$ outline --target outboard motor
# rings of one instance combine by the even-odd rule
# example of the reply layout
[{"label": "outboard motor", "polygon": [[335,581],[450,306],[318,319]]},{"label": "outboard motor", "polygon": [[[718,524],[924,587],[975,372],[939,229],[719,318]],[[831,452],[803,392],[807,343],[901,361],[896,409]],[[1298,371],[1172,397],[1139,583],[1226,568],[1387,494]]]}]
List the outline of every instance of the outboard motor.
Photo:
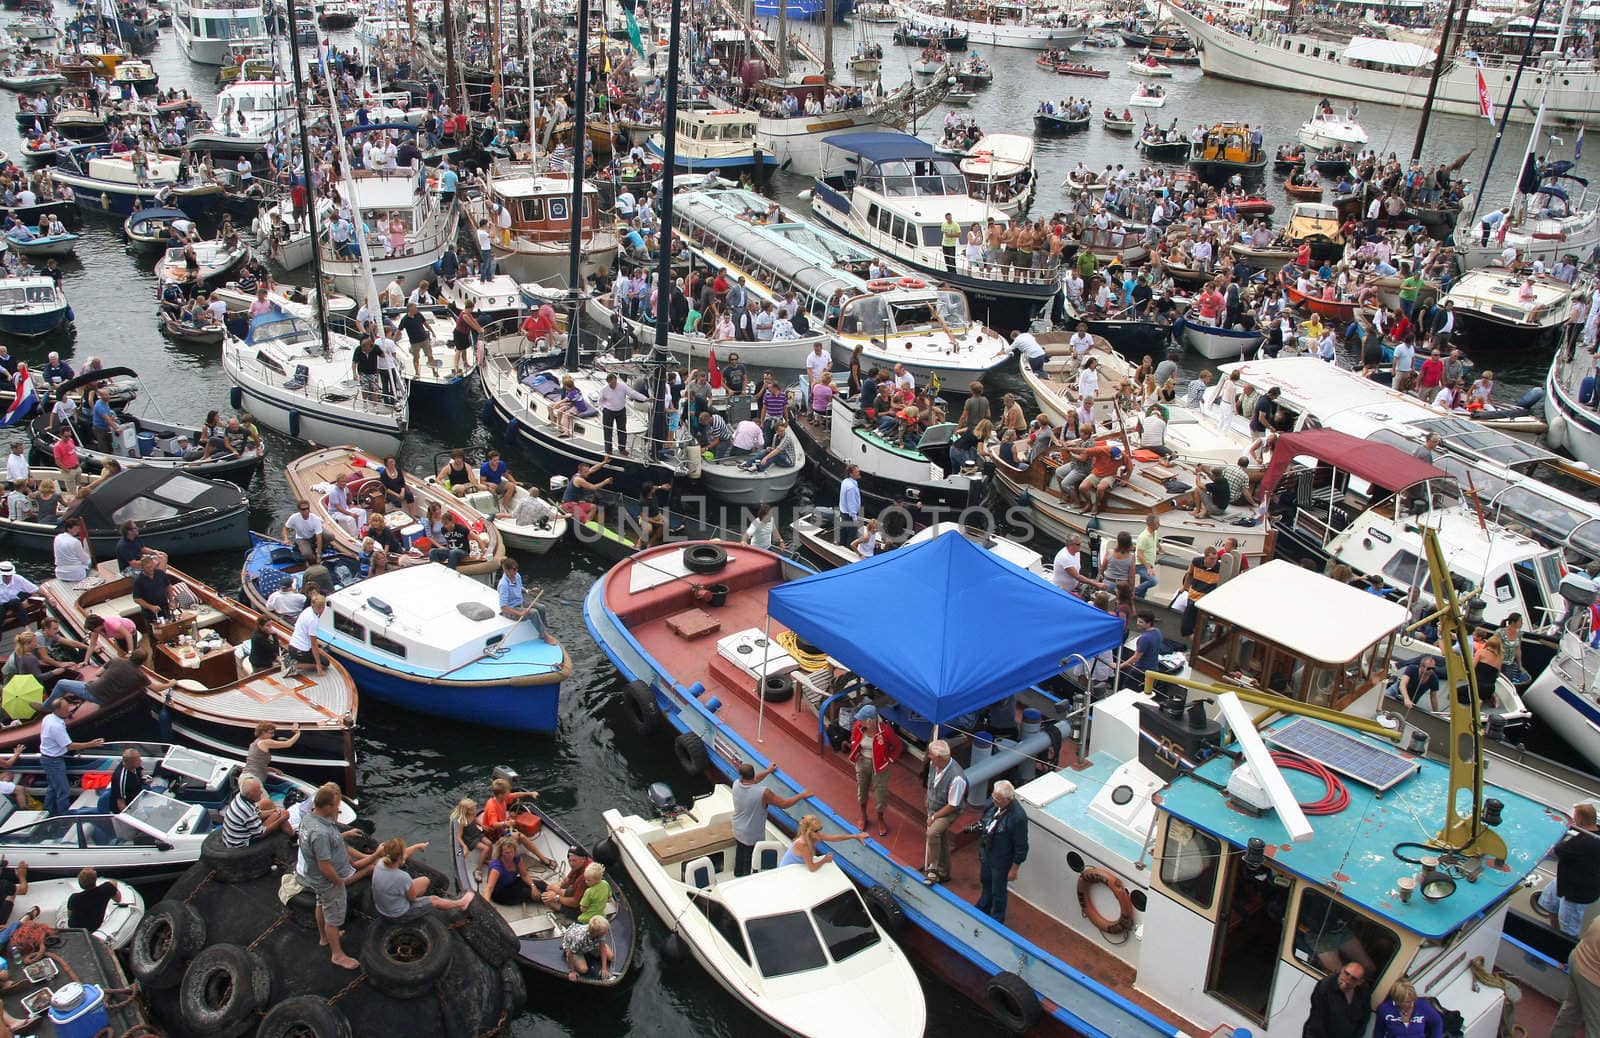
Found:
[{"label": "outboard motor", "polygon": [[1564,630],[1582,636],[1585,632],[1588,611],[1600,597],[1600,585],[1583,573],[1574,571],[1567,574],[1562,580],[1558,589],[1560,596],[1569,604],[1562,625]]},{"label": "outboard motor", "polygon": [[496,765],[492,772],[492,780],[498,780],[503,779],[510,783],[513,788],[516,788],[520,778],[519,773],[509,766],[501,765]]},{"label": "outboard motor", "polygon": [[687,812],[688,808],[677,803],[675,796],[670,786],[664,782],[655,782],[648,787],[647,794],[649,800],[658,817],[669,821]]}]

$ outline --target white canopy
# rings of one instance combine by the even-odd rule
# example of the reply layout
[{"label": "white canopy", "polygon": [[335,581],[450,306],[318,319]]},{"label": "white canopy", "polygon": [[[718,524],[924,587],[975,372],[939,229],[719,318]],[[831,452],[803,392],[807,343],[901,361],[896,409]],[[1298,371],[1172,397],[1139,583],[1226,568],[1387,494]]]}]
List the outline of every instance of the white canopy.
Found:
[{"label": "white canopy", "polygon": [[1369,62],[1410,69],[1426,65],[1434,60],[1435,52],[1431,49],[1412,44],[1365,36],[1357,36],[1352,38],[1343,54],[1348,60]]}]

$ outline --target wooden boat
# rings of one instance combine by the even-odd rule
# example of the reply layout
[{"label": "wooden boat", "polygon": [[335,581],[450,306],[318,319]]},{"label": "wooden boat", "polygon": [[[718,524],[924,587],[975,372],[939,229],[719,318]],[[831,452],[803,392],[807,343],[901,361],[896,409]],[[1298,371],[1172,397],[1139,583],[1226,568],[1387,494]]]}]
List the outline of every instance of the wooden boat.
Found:
[{"label": "wooden boat", "polygon": [[1080,116],[1070,116],[1058,113],[1039,111],[1033,117],[1036,136],[1063,136],[1086,130],[1092,118],[1087,114]]},{"label": "wooden boat", "polygon": [[247,643],[258,626],[268,630],[284,652],[291,632],[286,625],[222,595],[198,579],[168,567],[173,581],[187,588],[197,605],[173,614],[166,622],[149,623],[132,596],[133,579],[121,576],[112,562],[102,564],[96,574],[102,582],[87,587],[51,579],[41,586],[50,609],[77,638],[86,638],[89,614],[132,618],[140,627],[151,653],[146,672],[177,683],[168,691],[146,691],[152,709],[167,719],[176,734],[208,751],[243,758],[253,740],[256,723],[268,719],[285,730],[298,726],[302,735],[293,748],[274,753],[274,764],[320,781],[333,780],[353,791],[356,779],[352,733],[358,717],[358,693],[350,674],[336,662],[321,673],[311,670],[292,677],[283,677],[276,660],[258,671],[251,667]]},{"label": "wooden boat", "polygon": [[1271,216],[1275,211],[1275,205],[1264,197],[1258,196],[1251,196],[1246,198],[1237,200],[1233,203],[1233,208],[1238,214],[1246,216]]},{"label": "wooden boat", "polygon": [[1230,245],[1230,250],[1237,259],[1247,262],[1251,266],[1269,273],[1273,273],[1294,260],[1297,249],[1272,245],[1262,248],[1258,248],[1235,242]]},{"label": "wooden boat", "polygon": [[[557,509],[548,520],[526,525],[517,523],[514,517],[516,508],[530,496],[526,487],[518,486],[515,496],[511,515],[503,518],[498,513],[498,505],[495,495],[487,490],[468,493],[463,500],[471,507],[489,517],[509,549],[531,554],[545,554],[567,535],[568,517]],[[430,482],[436,481],[436,477],[429,477]]]},{"label": "wooden boat", "polygon": [[1297,183],[1291,180],[1284,185],[1284,192],[1293,199],[1319,201],[1323,197],[1324,189],[1321,184],[1309,184]]},{"label": "wooden boat", "polygon": [[[539,974],[567,983],[570,970],[560,939],[574,919],[535,900],[529,903],[509,905],[487,902],[506,922],[518,940],[517,961]],[[608,869],[606,880],[612,892],[604,913],[611,927],[608,941],[614,953],[607,978],[599,977],[599,961],[591,957],[587,972],[579,974],[574,983],[582,987],[607,988],[621,984],[630,975],[638,934],[632,909],[617,872]],[[545,858],[555,863],[553,868],[536,861],[529,862],[531,875],[546,882],[565,879],[570,866],[568,852],[579,842],[530,799],[514,800],[507,814],[519,832],[530,837]],[[460,840],[451,838],[453,869],[458,890],[482,892],[484,872],[463,851]],[[495,777],[516,781],[504,768],[495,768]],[[617,862],[601,862],[610,867]]]},{"label": "wooden boat", "polygon": [[[1058,428],[1075,415],[1082,400],[1078,385],[1078,376],[1083,360],[1092,357],[1097,361],[1101,388],[1094,403],[1097,426],[1113,426],[1116,420],[1115,391],[1120,384],[1134,377],[1138,366],[1115,350],[1109,341],[1097,334],[1089,351],[1080,359],[1070,344],[1070,336],[1064,332],[1047,332],[1035,336],[1048,354],[1043,375],[1036,373],[1023,357],[1019,362],[1019,371],[1024,382],[1033,394],[1039,408]],[[1131,425],[1138,416],[1124,415]]]},{"label": "wooden boat", "polygon": [[1251,140],[1252,129],[1246,123],[1220,122],[1212,126],[1200,140],[1194,142],[1188,165],[1201,178],[1226,179],[1236,174],[1245,175],[1260,174],[1269,160],[1267,154]]},{"label": "wooden boat", "polygon": [[[315,449],[290,462],[284,469],[292,496],[312,502],[313,513],[322,520],[328,543],[353,556],[361,555],[361,538],[327,512],[325,487],[332,485],[339,474],[347,475],[351,505],[366,501],[374,491],[382,491],[376,476],[383,464],[382,460],[351,446]],[[497,529],[484,515],[442,487],[407,472],[406,483],[424,513],[429,504],[438,503],[472,533],[474,542],[474,555],[460,564],[460,572],[491,582],[496,577],[506,549]],[[385,515],[390,526],[398,529],[409,550],[394,562],[403,567],[428,563],[428,555],[412,543],[421,536],[421,527],[404,512],[396,510]]]},{"label": "wooden boat", "polygon": [[1132,133],[1135,129],[1137,124],[1130,113],[1125,112],[1122,116],[1118,116],[1108,107],[1102,114],[1102,127],[1109,132]]},{"label": "wooden boat", "polygon": [[1291,304],[1335,321],[1339,327],[1354,320],[1354,315],[1359,304],[1354,301],[1344,301],[1332,300],[1306,294],[1297,290],[1293,283],[1293,277],[1288,273],[1295,269],[1292,264],[1284,267],[1279,273],[1284,276],[1284,290]]},{"label": "wooden boat", "polygon": [[163,334],[175,341],[192,345],[220,345],[226,334],[225,326],[221,324],[206,326],[190,325],[166,315],[160,318]]},{"label": "wooden boat", "polygon": [[1054,64],[1054,71],[1059,75],[1087,78],[1098,78],[1102,79],[1109,78],[1109,70],[1094,67],[1090,65],[1066,62]]}]

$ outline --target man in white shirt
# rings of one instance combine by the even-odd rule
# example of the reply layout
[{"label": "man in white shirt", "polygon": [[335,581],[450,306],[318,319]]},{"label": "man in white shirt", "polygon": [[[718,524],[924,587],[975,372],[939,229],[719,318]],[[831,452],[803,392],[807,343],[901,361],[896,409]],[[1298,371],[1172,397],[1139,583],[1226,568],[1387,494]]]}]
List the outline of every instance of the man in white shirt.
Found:
[{"label": "man in white shirt", "polygon": [[[602,415],[606,454],[626,453],[627,437],[627,414],[626,409],[628,400],[645,401],[649,398],[618,379],[615,371],[606,375],[606,385],[599,390],[597,402]],[[617,446],[613,450],[613,426],[615,430]]]},{"label": "man in white shirt", "polygon": [[0,565],[0,626],[4,625],[7,614],[14,616],[17,628],[25,627],[29,621],[26,610],[26,599],[38,591],[38,587],[30,581],[16,573],[14,563],[4,560]]},{"label": "man in white shirt", "polygon": [[[805,361],[808,388],[817,384],[828,369],[832,360],[826,352],[822,343],[818,342],[813,344],[812,352],[806,356]],[[810,399],[809,391],[802,395],[802,402],[808,406]]]},{"label": "man in white shirt", "polygon": [[400,277],[396,275],[385,288],[383,294],[383,303],[384,307],[397,308],[404,306],[406,302],[406,294]]},{"label": "man in white shirt", "polygon": [[325,505],[326,509],[335,522],[339,523],[352,537],[359,537],[367,522],[368,513],[365,509],[351,505],[348,489],[348,473],[340,472],[336,477],[335,483],[327,489],[325,496]]},{"label": "man in white shirt", "polygon": [[1047,356],[1047,352],[1030,331],[1023,330],[1016,333],[1011,344],[1012,351],[1020,353],[1027,361],[1031,370],[1036,374],[1044,375]]},{"label": "man in white shirt", "polygon": [[915,377],[908,371],[903,363],[897,362],[894,367],[894,376],[893,383],[897,391],[902,390],[915,391]]},{"label": "man in white shirt", "polygon": [[1167,427],[1167,422],[1160,405],[1152,405],[1139,422],[1140,448],[1150,451],[1163,457],[1170,455],[1171,451],[1164,446],[1164,438]]},{"label": "man in white shirt", "polygon": [[56,535],[53,541],[53,550],[56,579],[72,585],[86,579],[93,564],[93,559],[83,539],[83,521],[78,518],[69,518],[65,523],[65,529]]},{"label": "man in white shirt", "polygon": [[745,418],[737,424],[732,437],[732,445],[733,453],[737,455],[748,455],[761,449],[766,444],[762,427],[759,423]]},{"label": "man in white shirt", "polygon": [[1086,323],[1079,322],[1075,332],[1069,339],[1069,343],[1077,357],[1081,360],[1094,346],[1094,337],[1089,331]]},{"label": "man in white shirt", "polygon": [[1064,547],[1056,555],[1052,563],[1051,579],[1056,586],[1069,593],[1075,593],[1082,582],[1081,572],[1082,560],[1080,551],[1081,539],[1076,535],[1070,535]]},{"label": "man in white shirt", "polygon": [[306,594],[292,585],[286,583],[271,594],[266,601],[266,610],[292,626],[309,603]]},{"label": "man in white shirt", "polygon": [[298,504],[296,513],[291,515],[285,522],[283,527],[284,539],[295,545],[304,559],[309,563],[317,563],[324,549],[326,540],[322,520],[313,514],[308,500],[300,500]]},{"label": "man in white shirt", "polygon": [[6,469],[6,477],[8,481],[15,482],[27,481],[30,477],[30,469],[26,454],[26,445],[20,441],[12,444],[10,453],[7,458]]},{"label": "man in white shirt", "polygon": [[313,593],[308,604],[295,621],[289,644],[290,671],[284,676],[296,675],[307,665],[314,665],[317,673],[323,674],[330,660],[317,640],[317,633],[320,627],[319,618],[325,607],[325,599],[320,593]]},{"label": "man in white shirt", "polygon": [[85,742],[73,742],[66,726],[66,718],[76,706],[66,698],[55,699],[41,723],[40,740],[40,762],[47,779],[48,788],[45,800],[46,814],[53,816],[67,813],[71,803],[71,789],[64,758],[70,752],[102,746],[105,740],[99,738]]}]

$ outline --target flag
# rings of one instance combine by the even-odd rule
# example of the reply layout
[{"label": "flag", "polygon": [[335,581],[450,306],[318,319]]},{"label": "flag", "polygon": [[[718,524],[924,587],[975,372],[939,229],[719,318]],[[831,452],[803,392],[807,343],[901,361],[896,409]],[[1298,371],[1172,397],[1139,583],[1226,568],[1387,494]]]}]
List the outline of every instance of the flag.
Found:
[{"label": "flag", "polygon": [[723,379],[717,361],[714,348],[710,350],[708,363],[710,384],[713,389],[719,389],[723,387]]},{"label": "flag", "polygon": [[643,60],[646,56],[643,46],[642,39],[635,14],[636,0],[621,0],[621,5],[625,16],[626,26],[631,47],[639,59]]},{"label": "flag", "polygon": [[1524,166],[1519,176],[1518,191],[1526,195],[1532,195],[1539,190],[1541,180],[1536,159],[1531,152],[1525,158]]},{"label": "flag", "polygon": [[1584,132],[1584,128],[1581,124],[1575,140],[1574,155],[1574,162],[1580,160],[1582,151]]},{"label": "flag", "polygon": [[1480,114],[1491,122],[1495,121],[1494,105],[1481,69],[1477,73],[1477,85]]},{"label": "flag", "polygon": [[13,401],[0,421],[0,426],[8,427],[26,419],[33,413],[37,400],[37,394],[26,364],[22,363],[18,365],[14,384],[17,388]]}]

